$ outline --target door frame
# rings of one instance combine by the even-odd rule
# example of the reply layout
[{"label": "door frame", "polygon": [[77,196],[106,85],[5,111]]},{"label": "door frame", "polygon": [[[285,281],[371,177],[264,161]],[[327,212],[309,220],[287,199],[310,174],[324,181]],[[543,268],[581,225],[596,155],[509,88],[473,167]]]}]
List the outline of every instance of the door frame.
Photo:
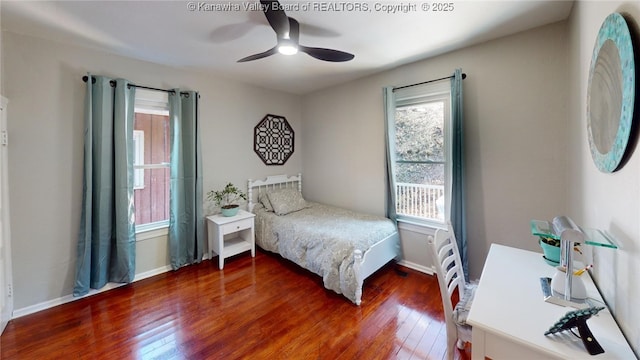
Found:
[{"label": "door frame", "polygon": [[1,263],[5,265],[0,267],[0,277],[3,277],[1,282],[5,286],[0,286],[0,295],[3,299],[0,302],[0,335],[12,317],[14,308],[13,299],[12,265],[11,260],[11,247],[9,205],[8,168],[8,148],[7,125],[7,108],[8,100],[0,95],[0,190],[1,193],[0,198],[0,214],[1,218],[0,235],[0,250],[0,256],[5,257]]}]

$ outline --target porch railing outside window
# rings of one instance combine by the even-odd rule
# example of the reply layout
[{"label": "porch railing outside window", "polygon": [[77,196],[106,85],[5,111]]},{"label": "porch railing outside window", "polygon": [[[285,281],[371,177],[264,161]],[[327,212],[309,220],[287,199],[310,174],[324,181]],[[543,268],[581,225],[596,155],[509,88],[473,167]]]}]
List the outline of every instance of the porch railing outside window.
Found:
[{"label": "porch railing outside window", "polygon": [[396,183],[396,211],[398,215],[403,215],[428,219],[437,221],[444,222],[444,185],[429,185],[406,183]]}]

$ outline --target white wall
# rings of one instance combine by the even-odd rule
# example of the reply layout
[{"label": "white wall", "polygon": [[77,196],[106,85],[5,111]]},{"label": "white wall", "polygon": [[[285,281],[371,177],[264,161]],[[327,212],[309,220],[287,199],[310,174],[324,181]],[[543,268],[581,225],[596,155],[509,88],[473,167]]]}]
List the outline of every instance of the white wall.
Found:
[{"label": "white wall", "polygon": [[[638,2],[603,1],[593,2],[576,2],[569,23],[570,45],[569,62],[570,79],[569,98],[570,109],[569,124],[569,160],[568,174],[569,212],[579,224],[588,227],[604,229],[614,235],[620,246],[619,250],[594,249],[594,275],[602,293],[637,355],[640,354],[640,310],[637,305],[640,294],[640,284],[636,275],[640,273],[640,157],[636,148],[625,166],[617,172],[607,174],[599,172],[593,163],[588,144],[586,117],[587,92],[589,71],[593,49],[599,28],[606,17],[613,12],[627,13],[637,34],[640,21],[640,6]],[[640,39],[636,36],[634,43],[636,55],[640,52]],[[640,98],[637,93],[635,107],[640,107]],[[640,65],[636,62],[636,71]],[[637,133],[632,137],[637,140]]]},{"label": "white wall", "polygon": [[[2,40],[3,36],[2,35],[2,31],[0,30],[0,94],[3,94],[3,74],[2,47],[3,49]],[[1,17],[2,12],[2,8],[0,5],[0,29],[3,29],[2,28],[1,21],[2,15]]]},{"label": "white wall", "polygon": [[[465,120],[469,252],[471,278],[479,278],[490,243],[499,243],[539,251],[536,239],[530,235],[529,220],[534,219],[550,219],[557,215],[566,213],[566,127],[568,114],[567,101],[567,30],[564,22],[521,33],[387,71],[343,85],[306,95],[303,100],[304,147],[302,160],[306,186],[305,197],[376,214],[384,214],[384,131],[382,88],[390,85],[399,86],[447,76],[458,66],[469,76],[463,82]],[[403,248],[426,249],[426,236],[404,236]],[[424,240],[424,244],[404,243]]]},{"label": "white wall", "polygon": [[[282,173],[297,173],[301,171],[301,154],[296,151],[284,166],[266,167],[253,151],[253,127],[268,113],[284,115],[298,134],[301,130],[301,111],[299,97],[274,91],[262,89],[202,73],[129,59],[82,48],[54,43],[27,36],[3,32],[4,95],[12,102],[9,123],[11,146],[9,163],[15,300],[15,311],[71,295],[74,279],[77,237],[81,202],[83,145],[83,106],[85,86],[80,77],[88,73],[126,78],[136,84],[167,89],[176,87],[200,91],[201,97],[200,106],[205,191],[222,186],[230,181],[245,189],[247,179]],[[138,242],[137,274],[168,265],[166,236]],[[301,141],[297,138],[296,148],[300,149]]]}]

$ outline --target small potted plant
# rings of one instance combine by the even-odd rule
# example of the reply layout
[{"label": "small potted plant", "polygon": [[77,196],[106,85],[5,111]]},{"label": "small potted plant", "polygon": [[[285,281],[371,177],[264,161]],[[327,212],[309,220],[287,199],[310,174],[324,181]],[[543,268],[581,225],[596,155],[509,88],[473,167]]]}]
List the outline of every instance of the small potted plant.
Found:
[{"label": "small potted plant", "polygon": [[558,265],[560,261],[560,240],[558,240],[548,237],[541,236],[539,242],[543,250],[545,260],[551,265]]},{"label": "small potted plant", "polygon": [[[553,238],[544,236],[540,236],[539,243],[543,250],[544,256],[545,261],[551,265],[556,266],[560,264],[560,258],[561,252],[560,245],[561,241]],[[580,247],[580,243],[574,243],[574,251],[581,253]]]},{"label": "small potted plant", "polygon": [[239,207],[237,203],[238,200],[242,199],[246,201],[247,197],[245,193],[231,183],[229,183],[221,190],[216,191],[212,190],[207,193],[207,199],[216,203],[216,205],[221,207],[221,211],[223,216],[234,216],[238,213]]}]

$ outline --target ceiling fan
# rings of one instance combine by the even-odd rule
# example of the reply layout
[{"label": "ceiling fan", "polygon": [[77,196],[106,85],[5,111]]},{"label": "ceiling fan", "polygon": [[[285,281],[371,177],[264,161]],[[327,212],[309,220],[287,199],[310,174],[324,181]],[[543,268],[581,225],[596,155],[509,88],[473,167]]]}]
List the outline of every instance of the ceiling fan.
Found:
[{"label": "ceiling fan", "polygon": [[286,55],[293,55],[299,52],[303,52],[317,59],[332,62],[343,62],[352,60],[354,55],[346,52],[330,49],[304,46],[299,44],[299,22],[293,18],[287,16],[279,2],[275,0],[260,0],[263,11],[270,25],[275,32],[277,37],[277,45],[274,47],[264,52],[248,56],[237,61],[238,62],[244,62],[256,60],[270,56],[279,53]]}]

